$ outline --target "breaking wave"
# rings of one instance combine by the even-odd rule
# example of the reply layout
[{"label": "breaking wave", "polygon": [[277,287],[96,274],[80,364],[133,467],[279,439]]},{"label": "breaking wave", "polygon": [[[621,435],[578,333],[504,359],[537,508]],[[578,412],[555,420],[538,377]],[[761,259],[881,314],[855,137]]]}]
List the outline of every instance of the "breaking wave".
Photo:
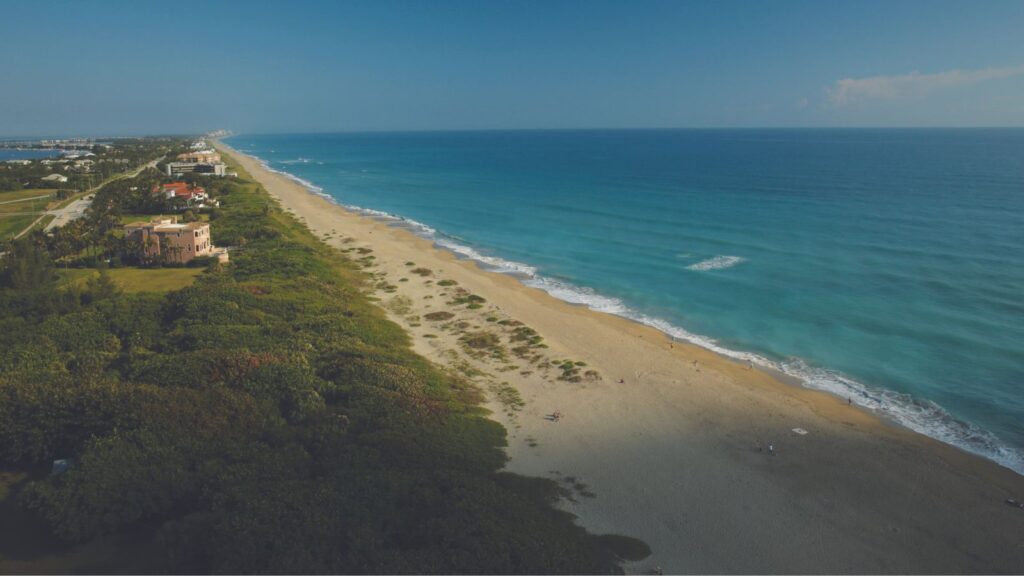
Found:
[{"label": "breaking wave", "polygon": [[737,256],[721,255],[687,266],[687,269],[695,271],[706,271],[730,268],[745,261],[745,258]]}]

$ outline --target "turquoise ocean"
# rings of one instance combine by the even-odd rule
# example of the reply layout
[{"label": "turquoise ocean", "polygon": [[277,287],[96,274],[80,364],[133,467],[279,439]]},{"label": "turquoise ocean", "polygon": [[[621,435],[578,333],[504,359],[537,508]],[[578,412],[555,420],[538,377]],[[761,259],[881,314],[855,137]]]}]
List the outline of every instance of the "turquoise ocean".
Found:
[{"label": "turquoise ocean", "polygon": [[781,370],[812,388],[830,391],[909,428],[986,457],[1024,474],[1024,129],[516,131],[239,135],[226,142],[342,204],[405,227],[487,268],[508,273],[563,300],[627,317],[730,356]]}]

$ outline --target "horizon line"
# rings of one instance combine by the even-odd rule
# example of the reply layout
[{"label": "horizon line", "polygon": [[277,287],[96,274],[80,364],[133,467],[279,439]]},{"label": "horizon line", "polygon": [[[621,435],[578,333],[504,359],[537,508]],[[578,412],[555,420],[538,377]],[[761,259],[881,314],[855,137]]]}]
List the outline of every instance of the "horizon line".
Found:
[{"label": "horizon line", "polygon": [[522,128],[442,128],[420,129],[336,129],[314,130],[252,131],[237,131],[222,128],[197,132],[164,133],[154,132],[127,134],[94,134],[82,133],[70,135],[22,135],[10,136],[0,135],[0,142],[13,141],[86,138],[87,139],[115,139],[201,136],[217,130],[226,130],[233,133],[229,137],[243,134],[254,135],[342,134],[436,133],[499,132],[579,132],[592,131],[596,132],[627,131],[680,131],[799,130],[815,131],[822,130],[999,130],[1022,130],[1024,126],[996,126],[984,125],[962,126],[783,126],[729,126],[707,127],[686,126],[672,127],[575,127],[542,128],[538,127]]}]

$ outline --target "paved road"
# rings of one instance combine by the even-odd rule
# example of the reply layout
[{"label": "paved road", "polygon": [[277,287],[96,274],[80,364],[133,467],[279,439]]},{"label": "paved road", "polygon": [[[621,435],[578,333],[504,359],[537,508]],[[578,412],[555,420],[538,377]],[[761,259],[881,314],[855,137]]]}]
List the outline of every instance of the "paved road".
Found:
[{"label": "paved road", "polygon": [[56,217],[46,226],[45,231],[48,232],[53,229],[60,227],[74,220],[82,217],[92,202],[92,195],[76,200],[62,208],[58,208],[47,213]]}]

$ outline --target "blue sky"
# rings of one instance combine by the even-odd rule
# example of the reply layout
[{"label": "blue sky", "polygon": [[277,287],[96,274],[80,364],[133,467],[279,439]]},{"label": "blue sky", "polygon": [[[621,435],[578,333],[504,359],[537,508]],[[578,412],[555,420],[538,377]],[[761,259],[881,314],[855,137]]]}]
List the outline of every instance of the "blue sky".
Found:
[{"label": "blue sky", "polygon": [[1024,2],[774,1],[508,1],[220,2],[39,2],[4,2],[0,24],[0,136],[195,132],[221,127],[248,132],[534,128],[857,126],[1024,126]]}]

